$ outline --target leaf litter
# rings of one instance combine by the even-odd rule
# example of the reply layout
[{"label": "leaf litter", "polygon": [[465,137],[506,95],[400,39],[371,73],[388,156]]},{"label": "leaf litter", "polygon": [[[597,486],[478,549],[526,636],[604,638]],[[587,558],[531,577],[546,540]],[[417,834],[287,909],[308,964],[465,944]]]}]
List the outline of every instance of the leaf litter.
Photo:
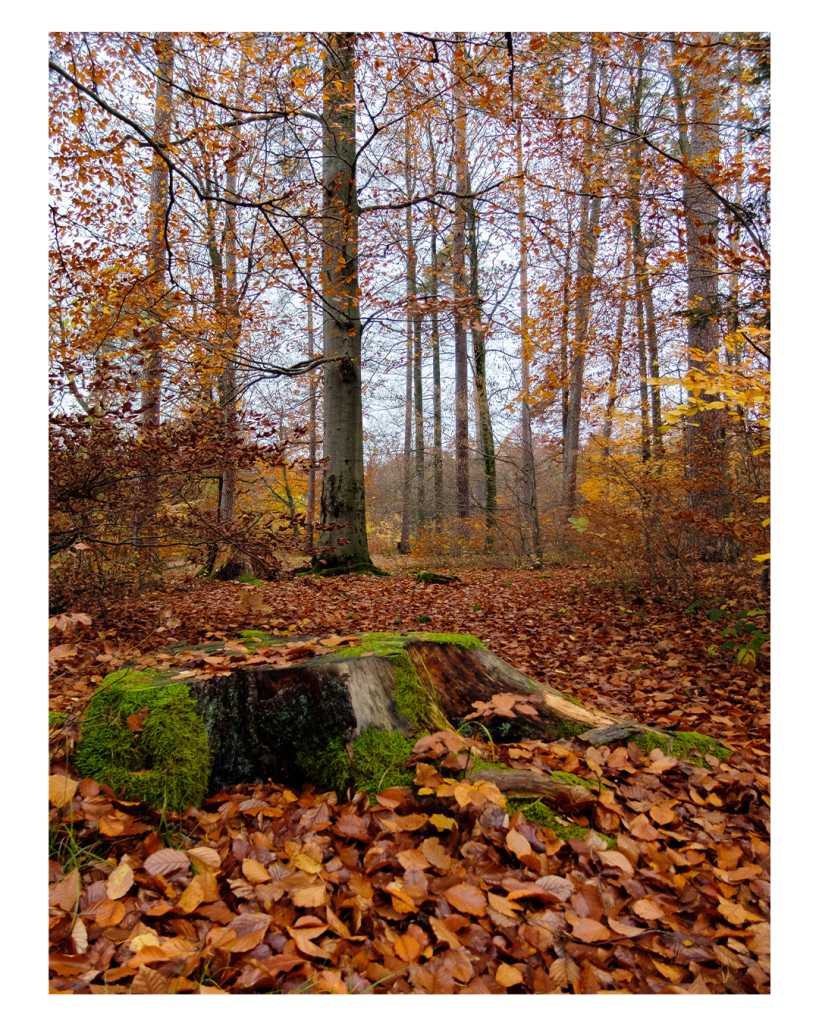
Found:
[{"label": "leaf litter", "polygon": [[[83,614],[56,627],[50,711],[69,712],[65,726],[51,728],[50,825],[59,841],[49,863],[49,985],[53,992],[113,994],[300,992],[325,993],[765,993],[770,991],[770,868],[767,675],[764,657],[751,669],[709,655],[720,633],[711,623],[686,616],[670,601],[633,601],[595,586],[581,571],[556,569],[547,581],[528,570],[461,570],[459,588],[421,588],[405,578],[300,580],[269,585],[255,612],[240,600],[244,587],[233,584],[196,583],[136,599],[111,614],[117,625],[104,631]],[[222,672],[248,658],[303,658],[372,630],[418,629],[418,616],[430,616],[424,630],[473,633],[514,666],[596,707],[661,728],[711,733],[734,752],[725,763],[710,757],[704,767],[624,741],[596,748],[579,739],[485,746],[485,757],[539,772],[568,771],[592,785],[593,807],[561,809],[558,819],[577,828],[567,839],[510,807],[491,783],[469,781],[442,758],[464,756],[463,738],[444,732],[420,741],[414,754],[416,788],[392,787],[370,808],[365,794],[319,793],[310,784],[298,791],[273,783],[230,788],[181,815],[162,815],[144,805],[122,802],[106,787],[76,776],[69,765],[77,714],[105,673],[128,660],[185,666],[184,646],[223,641],[225,649],[195,667]],[[287,649],[252,650],[234,637],[251,628],[290,638]],[[515,711],[496,699],[489,713]],[[160,657],[175,642],[181,654]]]}]

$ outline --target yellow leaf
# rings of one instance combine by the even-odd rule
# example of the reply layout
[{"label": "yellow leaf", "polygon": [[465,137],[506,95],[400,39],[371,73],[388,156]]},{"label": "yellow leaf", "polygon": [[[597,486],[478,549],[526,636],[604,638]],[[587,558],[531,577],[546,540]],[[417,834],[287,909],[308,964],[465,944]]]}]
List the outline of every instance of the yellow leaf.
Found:
[{"label": "yellow leaf", "polygon": [[184,890],[179,898],[176,909],[185,913],[190,913],[204,901],[204,891],[202,883],[197,875],[188,886]]},{"label": "yellow leaf", "polygon": [[307,854],[300,852],[291,857],[291,862],[293,866],[310,874],[317,874],[320,872],[322,865]]},{"label": "yellow leaf", "polygon": [[456,820],[441,814],[435,814],[429,817],[430,822],[438,831],[451,830],[456,824]]},{"label": "yellow leaf", "polygon": [[495,976],[498,983],[504,987],[508,988],[520,983],[523,979],[521,972],[516,968],[508,964],[502,963],[498,968]]},{"label": "yellow leaf", "polygon": [[78,782],[65,775],[59,774],[54,774],[49,777],[49,801],[59,808],[71,802],[78,787]]},{"label": "yellow leaf", "polygon": [[244,859],[242,863],[242,872],[246,879],[252,884],[262,884],[270,881],[270,876],[267,870],[262,864],[255,860],[251,859]]}]

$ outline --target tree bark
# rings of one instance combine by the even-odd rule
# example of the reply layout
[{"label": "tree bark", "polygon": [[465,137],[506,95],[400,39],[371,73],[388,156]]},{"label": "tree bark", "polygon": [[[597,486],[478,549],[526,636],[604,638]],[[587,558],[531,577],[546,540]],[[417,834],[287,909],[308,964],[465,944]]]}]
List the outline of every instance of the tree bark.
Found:
[{"label": "tree bark", "polygon": [[612,432],[614,412],[617,396],[617,388],[628,298],[631,267],[631,236],[627,230],[626,235],[626,253],[624,258],[622,288],[618,311],[618,317],[613,347],[611,353],[611,368],[609,377],[603,434],[603,456],[607,459],[610,455],[610,443]]},{"label": "tree bark", "polygon": [[517,195],[520,256],[520,310],[521,332],[521,415],[522,489],[521,504],[524,512],[523,533],[525,554],[533,555],[538,562],[542,559],[542,547],[537,497],[537,489],[531,424],[530,393],[530,378],[531,342],[528,306],[528,242],[526,215],[525,181],[522,139],[522,117],[519,96],[516,122],[516,152],[518,183]]},{"label": "tree bark", "polygon": [[[467,517],[469,511],[467,346],[466,327],[467,318],[466,307],[469,292],[465,266],[466,209],[463,200],[457,200],[454,212],[452,261],[453,275],[453,298],[455,310],[455,451],[456,473],[456,515],[462,523]],[[455,147],[456,191],[463,196],[467,191],[466,145],[466,125],[467,113],[464,94],[463,76],[465,72],[463,45],[463,33],[456,33],[454,73],[455,79],[453,90],[455,103]]]},{"label": "tree bark", "polygon": [[[226,438],[230,445],[236,446],[240,441],[238,413],[236,369],[236,353],[239,346],[242,326],[238,292],[237,229],[237,211],[230,201],[225,206],[225,233],[224,248],[226,329],[223,341],[224,367],[218,382]],[[237,470],[235,462],[229,458],[222,467],[219,494],[218,522],[220,530],[229,532],[233,526],[237,487]],[[221,551],[227,546],[227,557],[224,563],[216,568],[217,577],[224,580],[237,579],[250,570],[250,560],[246,553],[229,543],[218,542],[217,546]],[[240,128],[231,128],[225,174],[225,197],[229,200],[238,198],[238,165],[240,154]],[[242,55],[236,87],[235,105],[240,110],[243,104],[246,57]]]},{"label": "tree bark", "polygon": [[367,546],[361,386],[361,325],[358,302],[358,205],[356,189],[356,109],[354,61],[355,37],[353,33],[328,33],[324,39],[323,138],[323,184],[322,239],[323,355],[332,360],[324,366],[324,460],[321,501],[321,548],[315,564],[316,569],[342,572],[372,565]]},{"label": "tree bark", "polygon": [[[433,476],[435,528],[440,531],[444,508],[443,483],[442,424],[440,362],[440,344],[438,310],[438,275],[439,271],[437,247],[438,225],[436,208],[432,204],[430,208],[431,254],[431,265],[429,277],[429,288],[431,303],[431,341],[433,380]],[[437,188],[436,154],[434,147],[431,127],[427,123],[427,132],[431,163],[431,182],[433,193]]]},{"label": "tree bark", "polygon": [[[588,79],[586,111],[588,120],[583,165],[583,196],[581,200],[581,220],[578,244],[577,278],[574,317],[574,342],[569,371],[569,388],[562,468],[562,509],[564,521],[576,511],[577,471],[580,442],[580,426],[587,337],[590,319],[594,269],[597,251],[601,197],[594,169],[595,153],[595,131],[591,120],[595,113],[598,55],[592,44]],[[589,192],[594,189],[594,197],[590,199]],[[565,544],[565,533],[562,539]]]},{"label": "tree bark", "polygon": [[[159,153],[154,151],[152,164],[148,226],[148,270],[146,282],[148,327],[145,333],[144,349],[146,354],[141,387],[141,407],[140,429],[143,436],[149,435],[159,427],[161,416],[161,392],[163,371],[161,311],[164,307],[167,287],[166,224],[168,205],[169,174],[167,165]],[[158,61],[154,116],[154,138],[159,145],[165,146],[170,138],[173,115],[172,81],[174,57],[172,33],[160,32],[155,36],[154,49]],[[137,481],[139,508],[132,525],[132,548],[148,559],[155,555],[158,539],[154,532],[142,537],[143,525],[155,516],[159,498],[157,468],[149,462]]]},{"label": "tree bark", "polygon": [[[425,458],[422,371],[422,316],[418,305],[417,254],[413,229],[413,206],[407,206],[405,213],[407,244],[407,273],[408,315],[412,330],[413,405],[415,432],[414,449],[415,505],[416,523],[419,528],[423,528],[425,517]],[[408,199],[412,198],[415,187],[410,140],[410,118],[405,121],[405,175]]]},{"label": "tree bark", "polygon": [[[684,94],[681,75],[678,68],[674,80],[680,126],[680,149],[690,170],[685,175],[683,183],[688,277],[688,320],[689,369],[707,372],[708,356],[720,346],[718,268],[719,211],[716,198],[702,180],[715,178],[719,158],[719,76],[709,49],[714,37],[705,34],[695,37],[694,43],[702,49],[693,61],[688,78],[688,96]],[[689,505],[698,520],[722,521],[728,512],[723,493],[726,469],[725,442],[726,417],[724,409],[710,409],[686,419],[686,474],[689,484]],[[687,545],[691,552],[705,559],[720,560],[727,554],[724,539],[696,527],[688,534]],[[679,47],[675,42],[674,52],[679,55]]]},{"label": "tree bark", "polygon": [[[495,550],[495,536],[497,503],[496,466],[495,451],[486,381],[485,327],[482,322],[479,277],[477,218],[472,199],[464,200],[467,211],[468,245],[470,260],[470,294],[472,301],[471,328],[472,337],[476,402],[476,438],[481,457],[484,483],[485,551],[490,552]],[[467,168],[467,191],[471,191],[471,183]]]}]

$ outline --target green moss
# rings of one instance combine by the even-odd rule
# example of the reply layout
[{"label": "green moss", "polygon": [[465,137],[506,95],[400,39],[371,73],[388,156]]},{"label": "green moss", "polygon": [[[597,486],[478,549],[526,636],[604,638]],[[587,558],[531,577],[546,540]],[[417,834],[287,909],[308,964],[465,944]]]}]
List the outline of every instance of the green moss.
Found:
[{"label": "green moss", "polygon": [[[583,839],[586,834],[590,831],[588,827],[567,823],[559,819],[553,810],[539,800],[532,801],[527,798],[507,798],[507,811],[511,818],[517,811],[522,811],[528,821],[535,822],[551,829],[559,839],[567,840],[571,838]],[[616,838],[598,833],[610,849],[616,845]]]},{"label": "green moss", "polygon": [[558,732],[560,738],[570,738],[576,735],[580,735],[588,730],[588,725],[583,723],[573,722],[559,717],[556,721]]},{"label": "green moss", "polygon": [[[130,800],[143,800],[154,806],[176,811],[200,804],[206,793],[210,768],[210,752],[205,727],[187,687],[181,684],[161,685],[159,673],[120,670],[108,675],[90,702],[83,718],[82,737],[75,759],[75,766],[83,776],[93,778]],[[142,731],[134,732],[127,727],[127,717],[149,708]]]},{"label": "green moss", "polygon": [[297,753],[295,760],[307,779],[325,791],[334,790],[341,793],[353,782],[353,772],[346,746],[341,738],[334,738],[319,749],[302,750]]},{"label": "green moss", "polygon": [[[650,753],[652,749],[658,748],[663,751],[669,756],[688,759],[700,765],[704,765],[703,757],[708,755],[724,760],[731,756],[731,751],[721,745],[712,738],[696,732],[678,732],[666,736],[655,732],[648,731],[635,735],[634,742],[646,754]],[[701,757],[691,756],[689,752],[692,748],[700,753]]]},{"label": "green moss", "polygon": [[578,698],[572,695],[568,694],[564,694],[565,698],[569,701],[577,706],[583,707],[582,701]]},{"label": "green moss", "polygon": [[457,575],[446,575],[428,571],[422,571],[415,574],[415,577],[418,583],[427,585],[434,584],[442,584],[447,585],[452,582],[461,582]]},{"label": "green moss", "polygon": [[394,786],[412,786],[414,772],[404,767],[407,760],[411,755],[414,744],[414,738],[406,737],[395,731],[383,730],[370,726],[353,742],[354,760],[353,765],[354,781],[356,788],[367,792],[372,802],[379,791]]},{"label": "green moss", "polygon": [[262,641],[269,642],[279,638],[274,638],[259,630],[250,629],[239,632],[239,640]]},{"label": "green moss", "polygon": [[[601,785],[595,780],[585,779],[571,773],[557,770],[551,773],[553,778],[570,785],[579,785],[593,792],[599,792]],[[608,787],[602,784],[602,789],[607,789]]]},{"label": "green moss", "polygon": [[62,725],[67,716],[63,713],[53,712],[49,712],[49,728]]}]

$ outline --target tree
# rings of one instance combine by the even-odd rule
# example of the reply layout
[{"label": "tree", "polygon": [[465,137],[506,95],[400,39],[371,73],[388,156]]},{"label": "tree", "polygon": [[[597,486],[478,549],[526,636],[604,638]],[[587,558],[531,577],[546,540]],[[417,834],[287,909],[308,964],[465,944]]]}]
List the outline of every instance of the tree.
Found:
[{"label": "tree", "polygon": [[[146,315],[149,323],[144,344],[145,359],[141,393],[142,402],[141,429],[144,435],[156,431],[160,423],[162,373],[163,369],[162,346],[161,306],[166,300],[166,216],[168,205],[168,169],[159,151],[154,151],[150,189],[150,207],[148,223],[148,271],[146,279]],[[158,63],[154,119],[154,135],[160,147],[169,141],[173,115],[172,82],[174,56],[171,33],[157,33],[154,48]],[[157,538],[155,534],[140,537],[144,523],[155,515],[158,502],[158,484],[156,466],[149,464],[145,473],[140,474],[137,481],[139,510],[134,519],[132,547],[148,558],[155,552]]]},{"label": "tree", "polygon": [[358,303],[358,200],[356,190],[356,156],[355,34],[351,33],[329,33],[323,40],[325,50],[322,125],[323,152],[322,263],[323,353],[326,360],[324,371],[324,426],[323,455],[326,461],[322,476],[320,541],[322,549],[317,562],[324,570],[339,571],[372,566],[367,543],[364,476],[361,380],[361,322]]}]

